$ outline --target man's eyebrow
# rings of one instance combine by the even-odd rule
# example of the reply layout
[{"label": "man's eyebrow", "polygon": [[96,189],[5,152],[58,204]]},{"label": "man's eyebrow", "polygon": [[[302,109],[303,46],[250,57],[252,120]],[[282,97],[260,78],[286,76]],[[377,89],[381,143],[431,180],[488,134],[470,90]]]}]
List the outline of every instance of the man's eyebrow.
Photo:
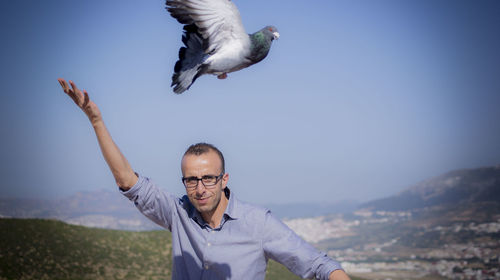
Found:
[{"label": "man's eyebrow", "polygon": [[[205,174],[205,175],[200,176],[203,177],[209,176],[212,177],[217,177],[218,175],[209,174]],[[199,178],[201,177],[194,176],[190,176],[186,177],[183,178]]]}]

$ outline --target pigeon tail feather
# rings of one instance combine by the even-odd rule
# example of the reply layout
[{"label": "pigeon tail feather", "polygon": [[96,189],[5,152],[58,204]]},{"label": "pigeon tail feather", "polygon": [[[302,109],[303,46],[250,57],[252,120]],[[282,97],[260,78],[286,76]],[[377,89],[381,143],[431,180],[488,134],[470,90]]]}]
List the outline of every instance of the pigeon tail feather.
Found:
[{"label": "pigeon tail feather", "polygon": [[182,39],[185,46],[180,48],[179,53],[179,58],[174,67],[174,73],[172,77],[172,82],[171,86],[174,86],[174,93],[180,94],[187,90],[194,82],[198,77],[206,73],[208,66],[204,62],[208,56],[204,51],[207,43],[202,38],[198,31],[198,29],[195,24],[192,24],[184,26],[184,33]]}]

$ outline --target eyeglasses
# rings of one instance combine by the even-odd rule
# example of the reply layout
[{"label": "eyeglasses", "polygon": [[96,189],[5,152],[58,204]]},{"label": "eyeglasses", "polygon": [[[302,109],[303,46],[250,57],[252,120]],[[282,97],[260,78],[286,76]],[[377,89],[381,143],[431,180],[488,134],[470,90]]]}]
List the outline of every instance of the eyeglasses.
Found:
[{"label": "eyeglasses", "polygon": [[203,178],[193,177],[182,177],[182,181],[184,185],[187,189],[193,189],[197,187],[198,185],[198,181],[201,181],[204,186],[204,187],[209,188],[214,188],[214,187],[222,177],[224,173],[221,173],[221,174],[217,176],[213,175],[205,175],[201,177]]}]

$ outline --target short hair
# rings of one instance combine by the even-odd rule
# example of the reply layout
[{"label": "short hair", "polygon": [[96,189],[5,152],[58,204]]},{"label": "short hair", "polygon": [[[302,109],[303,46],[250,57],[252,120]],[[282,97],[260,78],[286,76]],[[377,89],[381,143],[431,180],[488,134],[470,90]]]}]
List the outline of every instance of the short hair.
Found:
[{"label": "short hair", "polygon": [[198,156],[210,152],[208,151],[212,151],[216,152],[219,157],[221,161],[222,171],[222,173],[225,173],[225,162],[224,157],[221,151],[213,145],[211,144],[200,142],[202,143],[197,143],[190,146],[189,146],[187,150],[185,151],[184,156],[189,155],[194,155]]}]

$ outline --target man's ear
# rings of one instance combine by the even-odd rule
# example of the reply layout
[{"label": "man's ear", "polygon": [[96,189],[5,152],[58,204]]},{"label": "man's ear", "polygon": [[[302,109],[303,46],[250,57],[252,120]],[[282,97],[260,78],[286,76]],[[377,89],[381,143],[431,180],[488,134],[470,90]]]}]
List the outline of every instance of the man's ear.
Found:
[{"label": "man's ear", "polygon": [[222,177],[222,187],[223,189],[226,188],[229,178],[229,174],[227,173],[225,173]]}]

